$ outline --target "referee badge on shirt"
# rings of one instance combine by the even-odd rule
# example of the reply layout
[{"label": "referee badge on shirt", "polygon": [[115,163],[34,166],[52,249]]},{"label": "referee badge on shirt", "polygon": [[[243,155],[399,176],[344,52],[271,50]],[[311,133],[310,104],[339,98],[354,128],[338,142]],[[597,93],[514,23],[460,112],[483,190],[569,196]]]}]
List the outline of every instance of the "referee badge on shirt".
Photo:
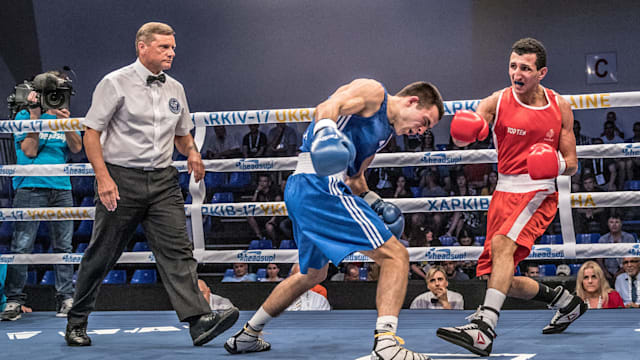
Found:
[{"label": "referee badge on shirt", "polygon": [[168,103],[170,111],[175,114],[177,114],[180,112],[181,108],[179,101],[175,98],[171,98]]}]

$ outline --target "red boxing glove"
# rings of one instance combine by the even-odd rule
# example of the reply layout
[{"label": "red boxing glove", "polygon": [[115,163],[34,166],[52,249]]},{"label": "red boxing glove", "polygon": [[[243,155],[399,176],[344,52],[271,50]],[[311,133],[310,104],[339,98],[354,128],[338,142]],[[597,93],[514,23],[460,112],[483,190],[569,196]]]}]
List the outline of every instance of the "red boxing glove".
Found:
[{"label": "red boxing glove", "polygon": [[450,133],[453,139],[466,143],[471,143],[477,140],[480,141],[484,140],[489,134],[489,127],[487,123],[478,113],[467,110],[458,110],[455,114],[451,122]]},{"label": "red boxing glove", "polygon": [[529,175],[533,180],[550,179],[554,178],[562,174],[566,169],[566,163],[561,153],[557,151],[547,143],[537,143],[530,148],[530,152],[527,158],[527,164]]}]

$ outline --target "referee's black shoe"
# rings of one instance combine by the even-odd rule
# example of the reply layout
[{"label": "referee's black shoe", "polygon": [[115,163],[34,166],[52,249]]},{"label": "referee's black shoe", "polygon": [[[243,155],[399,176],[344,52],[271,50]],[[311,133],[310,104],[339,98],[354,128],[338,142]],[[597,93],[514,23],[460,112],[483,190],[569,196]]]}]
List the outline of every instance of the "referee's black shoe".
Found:
[{"label": "referee's black shoe", "polygon": [[201,346],[207,343],[234,325],[239,316],[239,310],[235,307],[223,311],[213,312],[203,315],[196,319],[190,322],[190,334],[193,340],[193,346]]},{"label": "referee's black shoe", "polygon": [[75,324],[67,323],[65,335],[65,340],[68,346],[91,346],[91,340],[87,333],[87,322],[83,322],[85,323]]}]

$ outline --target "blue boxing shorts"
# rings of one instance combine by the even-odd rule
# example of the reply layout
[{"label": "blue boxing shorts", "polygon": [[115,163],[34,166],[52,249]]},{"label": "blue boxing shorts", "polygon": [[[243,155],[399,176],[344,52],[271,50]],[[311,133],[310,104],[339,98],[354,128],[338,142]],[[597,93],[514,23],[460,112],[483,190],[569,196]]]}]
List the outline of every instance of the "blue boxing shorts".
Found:
[{"label": "blue boxing shorts", "polygon": [[309,268],[320,269],[330,261],[337,265],[347,256],[355,251],[372,250],[378,248],[393,236],[391,232],[380,218],[362,198],[353,194],[348,186],[342,181],[342,177],[335,176],[323,177],[308,173],[296,173],[288,178],[285,190],[284,197],[289,217],[292,222],[294,239],[298,247],[300,268],[301,274],[306,274]]}]

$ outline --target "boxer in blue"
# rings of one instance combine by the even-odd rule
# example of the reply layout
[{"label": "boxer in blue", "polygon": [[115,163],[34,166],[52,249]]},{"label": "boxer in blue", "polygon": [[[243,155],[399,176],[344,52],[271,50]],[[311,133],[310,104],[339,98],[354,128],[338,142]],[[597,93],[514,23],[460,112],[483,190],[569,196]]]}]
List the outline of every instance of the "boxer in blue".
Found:
[{"label": "boxer in blue", "polygon": [[270,350],[270,344],[259,336],[265,325],[281,313],[300,295],[326,278],[329,260],[338,265],[349,254],[359,251],[374,260],[381,267],[376,299],[378,314],[371,359],[428,359],[424,356],[401,347],[402,340],[395,335],[399,312],[404,301],[408,279],[409,259],[407,250],[398,240],[403,231],[404,219],[400,210],[394,205],[384,201],[375,193],[368,189],[364,174],[375,155],[395,134],[406,135],[421,134],[438,123],[444,113],[442,99],[436,87],[426,82],[417,82],[407,86],[395,95],[389,95],[379,82],[369,79],[357,79],[335,91],[331,97],[316,107],[315,122],[311,123],[304,134],[295,173],[288,178],[284,197],[298,249],[301,272],[286,279],[275,288],[260,308],[240,331],[226,341],[225,349],[232,354]]}]

